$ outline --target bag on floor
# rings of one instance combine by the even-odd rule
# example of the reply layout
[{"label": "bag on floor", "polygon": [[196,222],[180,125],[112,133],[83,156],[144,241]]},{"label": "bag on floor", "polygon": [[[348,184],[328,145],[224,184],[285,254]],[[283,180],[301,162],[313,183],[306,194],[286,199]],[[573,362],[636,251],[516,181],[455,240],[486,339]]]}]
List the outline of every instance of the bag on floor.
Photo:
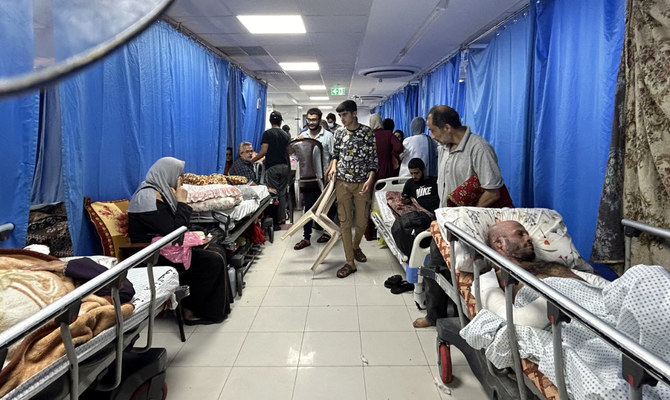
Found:
[{"label": "bag on floor", "polygon": [[421,232],[429,228],[432,221],[429,215],[421,211],[412,211],[397,217],[391,228],[391,233],[396,244],[402,253],[409,257],[412,249],[414,238]]}]

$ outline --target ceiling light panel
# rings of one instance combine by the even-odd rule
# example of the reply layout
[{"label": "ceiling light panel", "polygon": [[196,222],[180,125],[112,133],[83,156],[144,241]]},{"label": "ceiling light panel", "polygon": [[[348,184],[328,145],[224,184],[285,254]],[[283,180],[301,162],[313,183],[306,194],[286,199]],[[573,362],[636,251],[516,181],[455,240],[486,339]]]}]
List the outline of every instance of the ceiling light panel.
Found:
[{"label": "ceiling light panel", "polygon": [[310,100],[315,101],[327,101],[331,99],[327,96],[310,96]]},{"label": "ceiling light panel", "polygon": [[320,69],[317,62],[280,62],[279,64],[282,69],[286,71],[317,71]]},{"label": "ceiling light panel", "polygon": [[304,91],[327,90],[326,89],[325,85],[299,85],[300,89]]},{"label": "ceiling light panel", "polygon": [[295,34],[306,33],[306,31],[301,15],[240,15],[236,18],[253,34]]}]

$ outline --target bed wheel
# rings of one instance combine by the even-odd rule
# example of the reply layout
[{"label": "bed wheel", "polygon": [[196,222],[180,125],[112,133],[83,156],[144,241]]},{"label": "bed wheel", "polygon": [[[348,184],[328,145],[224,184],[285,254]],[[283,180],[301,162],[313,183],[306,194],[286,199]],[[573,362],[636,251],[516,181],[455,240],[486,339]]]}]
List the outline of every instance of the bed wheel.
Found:
[{"label": "bed wheel", "polygon": [[445,342],[441,342],[438,347],[438,365],[440,373],[440,377],[443,383],[447,384],[451,383],[453,378],[452,373],[452,364],[450,350],[450,345]]}]

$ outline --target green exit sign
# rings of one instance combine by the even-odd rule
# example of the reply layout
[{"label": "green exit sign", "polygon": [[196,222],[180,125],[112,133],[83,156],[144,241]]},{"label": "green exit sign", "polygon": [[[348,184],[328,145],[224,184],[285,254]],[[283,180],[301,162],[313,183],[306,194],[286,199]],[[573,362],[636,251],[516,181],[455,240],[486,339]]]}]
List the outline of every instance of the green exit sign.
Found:
[{"label": "green exit sign", "polygon": [[343,96],[347,93],[345,93],[345,88],[341,87],[334,87],[332,88],[331,89],[331,95],[336,96]]}]

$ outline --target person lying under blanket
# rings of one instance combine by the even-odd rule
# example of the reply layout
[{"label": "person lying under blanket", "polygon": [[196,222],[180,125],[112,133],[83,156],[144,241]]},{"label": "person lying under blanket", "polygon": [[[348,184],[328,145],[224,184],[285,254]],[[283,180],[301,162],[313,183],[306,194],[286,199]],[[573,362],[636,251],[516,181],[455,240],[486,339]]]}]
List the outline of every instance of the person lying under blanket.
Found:
[{"label": "person lying under blanket", "polygon": [[[525,228],[516,221],[503,221],[489,229],[487,241],[490,247],[539,278],[545,283],[662,359],[670,360],[670,336],[667,329],[670,324],[670,274],[663,267],[655,265],[637,265],[627,270],[622,276],[611,282],[592,274],[571,270],[560,264],[536,261],[534,248]],[[562,332],[566,377],[570,398],[579,399],[602,398],[624,398],[627,392],[627,382],[621,378],[621,354],[577,321],[563,324]],[[480,292],[483,308],[459,334],[475,349],[486,349],[486,356],[498,369],[513,365],[506,330],[505,298],[495,271],[492,270],[480,276]],[[531,288],[518,285],[514,289],[515,295],[513,317],[522,357],[534,360],[546,377],[555,382],[551,332],[545,329],[549,324],[546,311],[546,300]],[[670,399],[670,387],[659,385],[653,388],[645,385],[643,397],[653,399]]]},{"label": "person lying under blanket", "polygon": [[[61,261],[53,257],[25,250],[0,249],[0,332],[4,331],[71,291],[77,286],[106,271],[105,267],[88,258],[75,259],[67,262]],[[21,383],[65,354],[58,324],[53,320],[24,337],[22,341],[10,346],[6,363],[0,373],[0,398]],[[78,316],[70,326],[75,345],[80,345],[116,323],[116,318],[111,296],[111,288],[104,287],[93,294],[85,297],[82,301]],[[130,302],[135,293],[131,282],[124,278],[121,284],[119,293],[122,313],[125,319],[131,314],[134,308]]]}]

